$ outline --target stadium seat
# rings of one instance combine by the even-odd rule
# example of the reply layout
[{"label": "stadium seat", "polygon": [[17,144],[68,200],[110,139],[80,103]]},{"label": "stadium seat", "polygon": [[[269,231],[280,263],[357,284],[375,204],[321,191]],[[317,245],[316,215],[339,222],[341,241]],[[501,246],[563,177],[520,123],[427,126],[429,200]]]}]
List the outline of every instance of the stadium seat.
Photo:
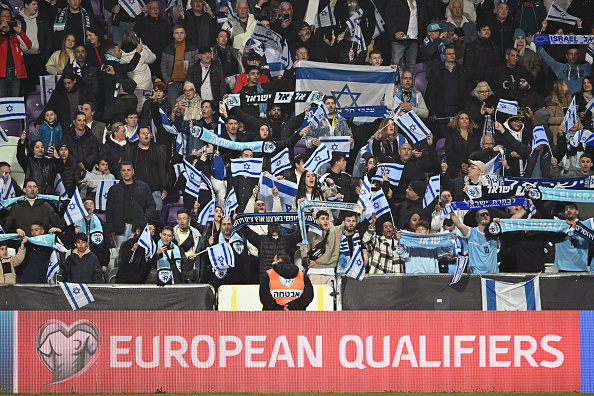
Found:
[{"label": "stadium seat", "polygon": [[11,136],[20,137],[22,133],[23,129],[23,124],[21,120],[7,120],[9,121],[4,121],[0,122],[0,126],[4,131],[4,132],[7,136]]},{"label": "stadium seat", "polygon": [[294,155],[302,154],[303,155],[308,155],[308,150],[306,146],[305,145],[305,141],[302,139],[297,142],[297,143],[294,147]]},{"label": "stadium seat", "polygon": [[41,94],[38,92],[33,92],[28,95],[25,103],[26,109],[26,120],[28,121],[32,120],[36,120],[43,111],[44,107],[41,100]]},{"label": "stadium seat", "polygon": [[163,206],[162,213],[163,224],[174,225],[177,223],[177,211],[184,208],[183,203],[174,203],[168,204]]},{"label": "stadium seat", "polygon": [[91,0],[92,10],[93,8],[93,13],[96,15],[100,15],[101,6],[100,1],[100,0]]},{"label": "stadium seat", "polygon": [[445,138],[440,138],[436,143],[436,150],[438,155],[438,159],[440,164],[445,160],[446,160],[444,147],[445,143]]},{"label": "stadium seat", "polygon": [[415,64],[413,70],[413,78],[419,73],[424,72],[426,71],[425,64],[424,62]]},{"label": "stadium seat", "polygon": [[12,7],[14,14],[14,15],[18,16],[19,14],[19,9],[22,5],[22,2],[18,0],[7,0],[12,6]]},{"label": "stadium seat", "polygon": [[414,87],[425,96],[425,94],[427,86],[426,73],[425,71],[422,71],[413,76],[413,81]]},{"label": "stadium seat", "polygon": [[28,141],[31,142],[36,138],[35,129],[35,119],[31,119],[27,121],[27,125],[26,129],[28,138]]}]

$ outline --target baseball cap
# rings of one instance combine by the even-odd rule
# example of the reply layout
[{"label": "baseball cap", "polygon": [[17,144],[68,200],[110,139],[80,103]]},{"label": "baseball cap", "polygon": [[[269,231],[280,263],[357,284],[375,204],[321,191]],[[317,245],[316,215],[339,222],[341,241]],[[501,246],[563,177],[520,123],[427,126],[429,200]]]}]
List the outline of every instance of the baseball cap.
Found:
[{"label": "baseball cap", "polygon": [[430,23],[427,28],[427,31],[430,32],[440,30],[444,30],[438,25],[440,24],[434,23]]},{"label": "baseball cap", "polygon": [[480,169],[482,173],[486,174],[487,171],[486,166],[484,163],[485,162],[474,160],[469,160],[469,164],[477,166]]}]

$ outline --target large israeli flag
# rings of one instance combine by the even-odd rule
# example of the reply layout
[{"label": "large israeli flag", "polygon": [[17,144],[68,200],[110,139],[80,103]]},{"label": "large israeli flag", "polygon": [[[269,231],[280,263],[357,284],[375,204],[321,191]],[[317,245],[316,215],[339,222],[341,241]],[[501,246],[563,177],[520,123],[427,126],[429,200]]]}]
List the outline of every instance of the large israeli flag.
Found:
[{"label": "large israeli flag", "polygon": [[45,76],[39,76],[40,81],[41,93],[41,104],[46,105],[56,88],[58,82],[61,76],[59,75],[49,75]]},{"label": "large israeli flag", "polygon": [[[349,65],[304,61],[300,61],[296,67],[296,91],[321,91],[328,95],[332,95],[337,99],[336,107],[358,107],[378,105],[383,97],[392,97],[396,75],[396,70],[388,66],[371,66]],[[308,103],[296,103],[296,113],[303,112]]]},{"label": "large israeli flag", "polygon": [[268,212],[273,208],[273,198],[272,189],[276,186],[278,190],[279,197],[282,207],[286,212],[290,212],[294,203],[297,192],[297,184],[287,180],[279,180],[268,174],[262,176],[260,182],[259,199],[264,201]]},{"label": "large israeli flag", "polygon": [[484,311],[512,311],[541,310],[541,304],[539,282],[539,276],[525,282],[512,283],[481,278],[482,290],[482,306]]},{"label": "large israeli flag", "polygon": [[0,121],[4,121],[16,119],[26,119],[24,97],[4,97],[0,99]]},{"label": "large israeli flag", "polygon": [[231,159],[231,171],[233,177],[238,176],[244,176],[251,177],[260,178],[262,171],[262,165],[263,161],[262,158],[240,158],[236,159]]}]

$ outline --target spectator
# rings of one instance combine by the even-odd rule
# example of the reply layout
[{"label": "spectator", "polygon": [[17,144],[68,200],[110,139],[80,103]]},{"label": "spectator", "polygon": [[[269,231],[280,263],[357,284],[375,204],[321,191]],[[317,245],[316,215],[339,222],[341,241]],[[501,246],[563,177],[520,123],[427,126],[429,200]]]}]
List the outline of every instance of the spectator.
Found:
[{"label": "spectator", "polygon": [[61,141],[62,137],[62,129],[57,120],[55,112],[53,110],[49,110],[45,112],[45,120],[39,127],[39,131],[38,140],[42,142],[44,147],[44,153],[47,154],[50,147],[54,147]]},{"label": "spectator", "polygon": [[214,44],[217,25],[216,17],[214,15],[208,3],[202,0],[190,0],[191,10],[180,12],[181,21],[178,22],[186,31],[188,39],[199,48],[204,47],[210,47]]},{"label": "spectator", "polygon": [[25,258],[26,250],[25,245],[28,241],[26,237],[23,238],[15,256],[9,257],[8,255],[7,246],[6,242],[0,242],[0,263],[2,270],[0,273],[0,284],[16,284],[16,275],[15,268],[21,264]]},{"label": "spectator", "polygon": [[594,175],[594,169],[592,169],[593,164],[591,156],[587,153],[580,154],[579,163],[579,169],[571,170],[566,173],[561,173],[563,167],[560,165],[555,157],[551,157],[551,171],[550,177],[555,178],[564,178],[583,177],[590,176]]},{"label": "spectator", "polygon": [[568,93],[569,89],[567,84],[564,80],[560,79],[553,84],[553,88],[550,94],[546,99],[547,109],[550,113],[549,124],[551,130],[557,132],[564,121],[566,112],[572,101],[572,96]]},{"label": "spectator", "polygon": [[488,83],[484,81],[478,83],[471,93],[470,97],[465,106],[464,113],[468,115],[473,122],[479,126],[479,132],[482,126],[483,131],[488,127],[486,124],[486,116],[488,115],[491,128],[493,127],[495,109],[498,101]]},{"label": "spectator", "polygon": [[506,55],[503,51],[512,46],[514,41],[513,38],[517,25],[511,16],[509,16],[509,6],[504,2],[500,2],[495,9],[495,14],[491,15],[488,23],[491,31],[490,40],[494,42],[502,52],[501,51],[501,56]]},{"label": "spectator", "polygon": [[431,208],[428,206],[423,209],[423,198],[426,188],[426,184],[424,181],[416,180],[409,183],[405,191],[405,201],[393,204],[393,200],[390,200],[392,213],[394,214],[396,223],[393,225],[398,229],[404,229],[409,223],[414,214],[419,216],[419,220],[431,221]]},{"label": "spectator", "polygon": [[25,151],[27,136],[26,132],[23,132],[17,146],[17,161],[25,173],[25,178],[34,180],[39,188],[39,192],[43,194],[55,194],[54,181],[57,171],[55,162],[51,158],[44,155],[45,149],[41,141],[36,140],[29,144],[26,154]]},{"label": "spectator", "polygon": [[233,47],[240,51],[244,51],[245,44],[252,35],[254,31],[257,21],[253,15],[249,13],[249,9],[247,1],[243,0],[238,0],[236,4],[236,14],[239,20],[232,28],[228,21],[223,25],[223,29],[227,30],[231,32],[231,37],[233,40]]},{"label": "spectator", "polygon": [[[588,249],[589,245],[587,240],[575,234],[574,231],[569,233],[560,233],[555,241],[555,255],[554,268],[562,272],[583,272],[587,271],[588,259]],[[575,229],[575,225],[578,220],[579,211],[578,204],[571,202],[565,203],[565,220],[570,226],[571,230]]]},{"label": "spectator", "polygon": [[[145,227],[140,225],[136,228],[134,236],[126,241],[120,246],[118,258],[118,271],[116,275],[116,284],[141,284],[145,283],[151,269],[151,265],[146,257],[146,250],[137,242]],[[155,226],[149,223],[148,226],[152,238],[154,236]]]},{"label": "spectator", "polygon": [[591,130],[593,125],[594,116],[592,110],[587,110],[587,105],[593,98],[592,81],[592,77],[585,77],[582,81],[582,88],[576,95],[576,105],[581,111],[578,112],[580,119],[584,129]]},{"label": "spectator", "polygon": [[299,185],[301,177],[306,170],[302,167],[305,165],[307,158],[304,154],[295,155],[292,161],[292,168],[285,171],[283,176],[289,181],[291,181]]},{"label": "spectator", "polygon": [[[464,30],[464,47],[469,43],[475,41],[477,37],[477,32],[475,24],[475,20],[470,20],[463,12],[463,8],[462,1],[458,0],[452,0],[449,4],[446,15],[446,20],[441,22],[441,26],[443,30],[449,37],[446,39],[444,44],[448,45],[457,40],[458,36],[455,32],[456,27]],[[470,3],[470,1],[466,0],[465,3]],[[474,6],[472,8],[474,11]]]},{"label": "spectator", "polygon": [[[249,262],[246,258],[246,250],[243,241],[233,241],[232,248],[234,256],[235,267],[222,270],[215,270],[214,271],[209,259],[205,268],[205,274],[207,279],[207,283],[211,284],[215,289],[224,284],[244,284],[249,278]],[[219,239],[217,239],[218,243],[230,243],[232,225],[230,221],[222,217],[221,222]]]},{"label": "spectator", "polygon": [[183,263],[182,268],[182,277],[185,282],[194,282],[200,278],[201,272],[200,257],[196,254],[201,251],[204,244],[200,232],[195,228],[190,225],[190,214],[188,210],[184,209],[177,210],[177,224],[173,229],[174,238],[183,253],[182,259]]},{"label": "spectator", "polygon": [[280,3],[280,17],[275,19],[272,23],[270,28],[274,31],[281,35],[282,39],[286,40],[288,42],[292,40],[294,36],[295,32],[295,22],[293,16],[293,8],[292,4],[288,1],[284,1]]},{"label": "spectator", "polygon": [[[119,174],[119,166],[124,152],[128,146],[126,136],[126,127],[120,122],[115,122],[111,125],[110,132],[111,132],[107,138],[105,143],[101,148],[101,153],[105,158],[109,171],[115,174]],[[97,167],[95,167],[92,172],[96,172]]]},{"label": "spectator", "polygon": [[352,138],[353,134],[344,117],[335,112],[336,108],[336,98],[332,96],[326,96],[323,101],[328,110],[328,114],[320,122],[317,127],[310,128],[304,139],[307,147],[311,149],[320,145],[321,143],[318,137],[329,136],[349,136],[350,148],[354,148],[354,141]]},{"label": "spectator", "polygon": [[141,122],[140,121],[141,126],[148,126],[154,124],[156,129],[156,142],[165,146],[168,159],[171,155],[172,146],[174,138],[173,135],[166,131],[162,124],[161,111],[168,117],[172,112],[172,108],[170,103],[166,96],[167,90],[165,84],[160,80],[158,79],[154,81],[152,95],[145,102],[143,106]]},{"label": "spectator", "polygon": [[562,63],[555,60],[550,56],[542,46],[537,47],[537,53],[541,58],[549,67],[557,77],[557,78],[565,81],[568,88],[569,94],[573,95],[581,89],[581,83],[583,78],[590,75],[592,72],[592,65],[588,63],[581,65],[579,63],[579,49],[575,47],[570,47],[567,49],[566,56],[567,63]]},{"label": "spectator", "polygon": [[94,213],[95,209],[94,197],[84,197],[83,202],[84,208],[87,214],[81,221],[80,224],[74,227],[75,237],[81,234],[86,236],[88,243],[87,245],[91,253],[96,256],[100,265],[102,273],[105,274],[108,268],[110,257],[110,244],[106,237],[105,228],[105,223]]},{"label": "spectator", "polygon": [[96,138],[100,148],[105,142],[107,134],[107,129],[106,124],[102,122],[95,119],[95,115],[97,111],[97,105],[93,102],[86,102],[82,104],[81,110],[85,115],[85,121],[87,126],[91,131]]},{"label": "spectator", "polygon": [[[96,196],[96,192],[100,181],[107,180],[115,180],[114,175],[110,171],[108,159],[103,153],[103,150],[107,147],[107,144],[102,147],[102,153],[97,158],[97,163],[91,172],[89,172],[85,175],[85,179],[83,180],[79,189],[81,196]],[[119,163],[117,169],[119,175]]]},{"label": "spectator", "polygon": [[75,238],[75,248],[73,252],[66,260],[63,273],[63,282],[91,284],[97,284],[104,283],[102,272],[99,261],[96,255],[91,252],[88,248],[88,240],[87,235],[83,233],[78,233]]},{"label": "spectator", "polygon": [[126,131],[126,139],[132,142],[138,139],[138,113],[135,109],[131,108],[126,111],[125,116],[125,124],[124,124]]},{"label": "spectator", "polygon": [[[478,0],[463,0],[460,4],[460,10],[462,15],[470,22],[474,24],[477,21],[476,6],[482,3]],[[448,4],[445,15],[446,19],[451,19],[453,12],[453,5],[454,1],[448,0],[442,0],[443,3]]]},{"label": "spectator", "polygon": [[[118,1],[112,0],[105,0],[105,7],[112,15],[112,38],[114,43],[119,46],[122,46],[123,36],[125,32],[133,29],[137,20],[141,17],[139,16],[131,16],[127,10],[120,5]],[[144,6],[142,9],[141,15],[148,11],[148,7]],[[140,5],[143,5],[144,1],[141,1]]]},{"label": "spectator", "polygon": [[186,80],[192,82],[196,88],[199,95],[203,100],[211,100],[216,103],[220,101],[226,92],[226,86],[220,62],[212,60],[212,49],[209,47],[203,47],[199,49],[199,57],[200,61],[191,66],[188,71],[186,76]]},{"label": "spectator", "polygon": [[322,210],[318,210],[316,217],[317,223],[322,232],[321,235],[315,232],[307,231],[307,245],[302,244],[300,248],[301,256],[306,262],[308,267],[307,272],[312,284],[331,284],[335,278],[335,269],[338,263],[339,255],[340,240],[343,230],[342,226],[334,227],[329,212]]},{"label": "spectator", "polygon": [[86,89],[88,89],[94,99],[94,103],[99,103],[103,101],[103,93],[100,86],[100,75],[99,69],[87,62],[87,54],[85,46],[79,45],[74,48],[74,62],[66,64],[63,70],[66,72],[73,72],[79,76]]},{"label": "spectator", "polygon": [[7,97],[15,97],[20,96],[20,80],[27,78],[27,74],[25,62],[22,54],[20,50],[20,38],[27,48],[31,48],[32,44],[28,37],[21,29],[21,22],[17,20],[14,29],[7,24],[11,19],[11,12],[6,9],[0,9],[0,55],[0,85],[0,98]]},{"label": "spectator", "polygon": [[329,197],[334,197],[336,194],[336,189],[334,183],[330,186],[326,184],[320,187],[317,176],[315,173],[305,170],[301,174],[298,185],[294,204],[293,205],[291,211],[296,212],[299,203],[307,199],[312,200],[325,201]]},{"label": "spectator", "polygon": [[[151,71],[149,66],[156,61],[156,55],[147,47],[143,45],[140,55],[140,60],[135,68],[127,73],[128,78],[132,79],[136,83],[136,87],[134,91],[127,91],[126,93],[136,95],[138,101],[137,110],[138,111],[142,110],[142,105],[145,99],[143,95],[143,91],[152,89],[152,82]],[[140,41],[135,32],[128,30],[124,32],[122,39],[122,53],[121,62],[125,64],[133,61],[136,51],[135,51]]]},{"label": "spectator", "polygon": [[140,62],[143,45],[140,41],[137,46],[134,54],[127,64],[123,64],[121,59],[123,54],[120,48],[116,45],[105,48],[105,59],[104,66],[102,67],[106,101],[106,106],[109,106],[117,95],[118,91],[118,85],[128,78],[127,73],[134,71]]},{"label": "spectator", "polygon": [[95,159],[99,152],[99,147],[97,139],[92,133],[90,129],[86,124],[86,115],[82,112],[76,112],[72,128],[66,131],[61,142],[68,146],[72,160],[77,164],[80,172],[89,171],[92,169],[95,164]]},{"label": "spectator", "polygon": [[169,20],[165,17],[160,15],[159,5],[158,1],[150,1],[147,5],[148,13],[145,17],[144,14],[139,15],[133,30],[136,32],[140,40],[151,49],[156,56],[156,61],[151,64],[151,73],[159,78],[163,79],[160,68],[164,49],[171,37],[171,29]]},{"label": "spectator", "polygon": [[470,154],[480,148],[480,137],[477,131],[477,125],[471,120],[467,114],[461,112],[457,114],[453,120],[449,125],[448,134],[445,141],[445,154],[447,159],[449,176],[453,178],[458,177],[459,171],[461,164],[467,160]]},{"label": "spectator", "polygon": [[[222,29],[218,31],[215,44],[213,46],[213,60],[218,60],[221,64],[223,75],[226,78],[238,75],[243,70],[241,53],[236,49],[231,46],[230,32]],[[229,81],[226,81],[230,91],[234,84],[229,84]]]},{"label": "spectator", "polygon": [[412,147],[407,141],[405,135],[398,132],[398,129],[392,119],[387,118],[382,120],[375,133],[372,143],[372,150],[380,163],[394,163],[398,161],[398,153],[403,144],[408,143],[408,147]]},{"label": "spectator", "polygon": [[550,7],[550,3],[545,5],[545,2],[541,0],[535,0],[528,2],[517,2],[513,16],[514,20],[517,22],[518,26],[526,32],[527,36],[532,36],[539,33],[542,21],[547,17],[547,6]]},{"label": "spectator", "polygon": [[442,182],[443,188],[452,192],[453,197],[453,201],[463,201],[467,200],[465,192],[467,186],[480,185],[484,185],[485,183],[484,175],[486,174],[486,165],[481,161],[468,160],[468,164],[461,167],[461,169],[465,167],[467,168],[467,175],[462,174],[453,180],[447,177],[443,177],[446,174],[442,174]]},{"label": "spectator", "polygon": [[56,160],[56,170],[60,175],[65,189],[68,196],[72,196],[74,194],[78,184],[81,180],[81,172],[72,158],[68,146],[61,142],[53,151],[53,155]]},{"label": "spectator", "polygon": [[[257,185],[259,180],[256,178],[245,176],[240,175],[238,176],[232,176],[228,188],[230,192],[232,186],[234,188],[237,197],[238,207],[238,212],[243,212],[247,203],[251,196],[253,189]],[[253,152],[249,149],[245,149],[240,152],[239,158],[253,158],[254,156]],[[216,196],[219,198],[219,195]]]},{"label": "spectator", "polygon": [[131,109],[137,109],[138,105],[138,92],[136,82],[132,79],[124,79],[119,86],[118,97],[113,100],[105,109],[103,115],[103,119],[106,123],[111,124],[117,122],[123,122],[125,119],[126,112]]},{"label": "spectator", "polygon": [[503,147],[499,146],[495,146],[495,142],[493,136],[489,135],[483,135],[480,140],[480,149],[469,154],[467,159],[482,161],[480,162],[487,163],[497,155],[499,154],[499,149]]},{"label": "spectator", "polygon": [[202,102],[200,97],[196,95],[196,91],[193,83],[186,81],[183,86],[183,94],[178,97],[174,105],[172,119],[174,119],[176,113],[180,113],[185,121],[198,120],[201,118],[202,111],[201,106]]},{"label": "spectator", "polygon": [[75,36],[72,34],[68,34],[64,36],[64,38],[60,50],[54,52],[49,59],[46,64],[46,69],[48,74],[53,75],[62,75],[66,65],[70,64],[75,61],[74,51],[75,45]]},{"label": "spectator", "polygon": [[16,197],[23,195],[23,191],[15,180],[11,178],[11,166],[8,162],[0,161],[0,175],[4,175],[4,180],[1,189],[1,193],[2,199],[10,198],[12,194]]},{"label": "spectator", "polygon": [[[323,62],[327,61],[330,48],[320,37],[313,34],[311,30],[311,26],[306,22],[300,22],[296,27],[295,31],[296,33],[293,39],[289,43],[290,53],[295,60],[300,59],[304,56],[307,56],[308,60]],[[307,52],[306,54],[300,49],[304,48]],[[301,55],[297,55],[298,52],[302,52]]]},{"label": "spectator", "polygon": [[[531,75],[528,75],[527,78],[520,78],[520,97],[518,103],[518,107],[524,110],[529,119],[533,119],[531,115],[535,113],[546,106],[545,100],[543,96],[534,88],[535,82]],[[530,125],[529,126],[535,125],[534,124]],[[548,124],[548,121],[545,123]]]},{"label": "spectator", "polygon": [[63,41],[65,36],[69,34],[74,35],[76,44],[86,44],[86,30],[92,26],[93,22],[93,16],[89,14],[88,10],[81,6],[81,0],[67,0],[68,6],[63,8],[58,15],[53,25],[53,44],[54,48],[58,48]]},{"label": "spectator", "polygon": [[447,37],[447,33],[445,33],[440,25],[436,23],[430,23],[427,28],[427,35],[420,47],[421,49],[426,67],[426,71],[428,72],[437,66],[442,62],[443,50],[445,47],[445,41]]},{"label": "spectator", "polygon": [[[258,83],[262,84],[270,82],[270,78],[264,71],[261,67],[261,60],[260,56],[255,52],[250,52],[247,56],[247,67],[256,66],[260,72],[258,78]],[[239,93],[248,83],[247,69],[246,67],[246,71],[240,74],[237,78],[234,85],[233,92],[235,94]]]},{"label": "spectator", "polygon": [[346,156],[345,154],[339,151],[332,152],[332,157],[330,161],[330,167],[320,180],[323,184],[324,183],[329,186],[335,185],[338,193],[337,195],[340,195],[339,199],[343,197],[346,186],[347,188],[347,183],[350,181],[351,177],[345,170],[347,165]]},{"label": "spectator", "polygon": [[198,59],[198,49],[192,41],[186,39],[186,31],[184,27],[180,25],[175,25],[173,29],[173,34],[174,42],[167,45],[164,50],[161,59],[161,70],[169,95],[169,99],[172,107],[175,107],[176,102],[183,93],[184,81],[186,81],[187,73],[190,67],[196,63]]},{"label": "spectator", "polygon": [[[19,201],[13,204],[10,212],[5,222],[5,230],[8,232],[14,232],[18,233],[20,237],[29,236],[37,236],[32,233],[32,226],[37,223],[43,230],[49,229],[50,234],[60,230],[56,227],[49,228],[50,225],[59,225],[60,219],[55,210],[49,203],[37,197],[38,192],[37,183],[34,179],[26,179],[24,183],[24,187],[23,191],[26,199]],[[39,283],[46,283],[45,280]]]},{"label": "spectator", "polygon": [[467,45],[464,58],[464,65],[467,70],[471,84],[475,84],[482,81],[493,82],[493,71],[501,62],[500,48],[490,39],[491,33],[491,29],[489,25],[484,22],[477,23],[477,39]]},{"label": "spectator", "polygon": [[[203,146],[202,140],[197,137],[193,136],[190,130],[190,122],[184,121],[180,124],[181,117],[175,114],[175,122],[179,132],[184,134],[186,138],[186,155],[190,155],[195,151],[201,150]],[[202,117],[196,121],[194,119],[192,125],[196,125],[211,130],[216,130],[217,121],[215,117],[215,113],[212,101],[207,100],[203,100],[201,104],[201,113]]]},{"label": "spectator", "polygon": [[88,55],[88,63],[93,66],[100,71],[102,70],[102,66],[104,62],[104,56],[106,52],[106,48],[114,47],[114,45],[111,41],[105,40],[101,31],[97,26],[90,26],[86,31],[87,44],[85,45],[86,51]]},{"label": "spectator", "polygon": [[416,62],[419,40],[426,36],[423,27],[427,26],[426,13],[426,5],[424,1],[408,0],[389,0],[386,5],[385,13],[386,31],[392,43],[392,56],[391,63],[400,67],[401,60],[405,57],[406,66],[404,70],[412,71]]},{"label": "spectator", "polygon": [[468,227],[453,213],[450,214],[452,220],[456,227],[461,231],[462,235],[468,239],[469,259],[468,269],[470,273],[499,273],[497,263],[497,238],[487,239],[485,234],[490,222],[490,215],[488,209],[481,209],[477,211],[475,216],[478,223],[478,227]]},{"label": "spectator", "polygon": [[518,49],[519,63],[522,65],[531,73],[535,80],[537,78],[542,70],[540,57],[531,49],[526,46],[526,35],[522,29],[518,28],[514,33],[514,48]]},{"label": "spectator", "polygon": [[[280,253],[275,255],[272,268],[261,275],[259,293],[261,302],[264,310],[283,310],[287,311],[298,310],[306,310],[307,306],[312,302],[314,297],[312,284],[307,275],[303,274],[295,264],[292,264],[288,255],[284,253]],[[291,297],[285,297],[284,290],[290,291]],[[291,280],[291,282],[287,282],[283,280]]]},{"label": "spectator", "polygon": [[[34,284],[42,284],[47,283],[47,271],[52,248],[27,242],[25,257],[21,264],[15,270],[17,278],[17,283]],[[30,237],[40,236],[45,234],[45,227],[43,223],[39,221],[33,221],[28,229],[30,232]],[[19,234],[21,237],[25,238],[24,235]]]},{"label": "spectator", "polygon": [[495,70],[494,88],[497,95],[501,98],[514,101],[518,101],[521,93],[520,79],[527,79],[531,78],[531,74],[523,65],[518,63],[518,51],[514,48],[507,48],[505,55],[506,63],[498,66]]},{"label": "spectator", "polygon": [[[397,232],[396,237],[398,244],[397,251],[398,255],[404,259],[406,272],[412,274],[417,274],[440,273],[439,268],[438,261],[445,256],[451,253],[453,247],[442,247],[436,248],[403,246],[400,243],[401,232]],[[415,232],[421,234],[429,234],[430,228],[429,223],[423,220],[421,220],[417,223]]]},{"label": "spectator", "polygon": [[422,119],[426,119],[430,114],[422,94],[413,87],[413,76],[411,71],[404,71],[401,76],[400,84],[395,85],[394,95],[400,100],[399,107],[402,111],[397,114],[400,116],[412,110]]},{"label": "spectator", "polygon": [[133,236],[133,231],[141,224],[152,218],[155,211],[155,202],[151,193],[149,186],[143,182],[134,178],[134,167],[130,161],[122,161],[120,169],[121,181],[109,189],[107,200],[106,221],[107,229],[111,233],[111,237],[115,242],[117,247]]},{"label": "spectator", "polygon": [[[435,232],[439,232],[443,230],[446,226],[445,218],[442,218],[443,210],[447,205],[453,201],[452,193],[448,190],[442,189],[440,192],[439,200],[432,215],[431,223],[431,227]],[[459,218],[463,219],[468,211],[466,210],[460,210],[458,209],[454,211]]]},{"label": "spectator", "polygon": [[369,262],[369,274],[379,274],[404,273],[404,260],[398,255],[397,250],[398,245],[394,234],[395,232],[394,225],[389,221],[383,222],[382,232],[381,236],[376,235],[376,227],[377,215],[373,213],[371,222],[363,237],[363,243],[371,255]]},{"label": "spectator", "polygon": [[[182,258],[185,254],[181,248],[175,243],[173,229],[169,226],[164,226],[160,234],[160,239],[157,244],[157,250],[153,256],[147,260],[152,268],[146,283],[156,283],[161,285],[166,284],[183,284],[182,265]],[[165,276],[161,275],[162,271],[167,271],[170,276]]]}]

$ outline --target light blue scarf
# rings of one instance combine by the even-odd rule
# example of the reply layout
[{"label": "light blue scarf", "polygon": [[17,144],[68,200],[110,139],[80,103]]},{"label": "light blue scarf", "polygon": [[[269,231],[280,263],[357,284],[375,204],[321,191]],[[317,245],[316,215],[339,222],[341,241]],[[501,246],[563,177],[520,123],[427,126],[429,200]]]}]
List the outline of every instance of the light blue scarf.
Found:
[{"label": "light blue scarf", "polygon": [[[172,251],[173,259],[178,270],[181,274],[181,255],[178,246],[172,243],[171,244],[173,247]],[[158,259],[157,264],[157,270],[164,269],[171,269],[170,264],[168,260],[167,253],[169,251],[163,252],[162,258]],[[160,239],[157,245],[157,249],[164,244]]]},{"label": "light blue scarf", "polygon": [[400,244],[404,246],[413,247],[419,247],[429,249],[434,249],[444,247],[451,247],[454,245],[454,241],[452,237],[453,234],[449,232],[443,232],[431,234],[423,234],[406,231],[400,231],[401,235]]},{"label": "light blue scarf", "polygon": [[90,220],[89,229],[87,229],[87,219],[83,218],[80,223],[80,232],[85,234],[88,238],[89,242],[91,242],[96,245],[101,245],[104,241],[103,229],[100,220],[94,213]]}]

